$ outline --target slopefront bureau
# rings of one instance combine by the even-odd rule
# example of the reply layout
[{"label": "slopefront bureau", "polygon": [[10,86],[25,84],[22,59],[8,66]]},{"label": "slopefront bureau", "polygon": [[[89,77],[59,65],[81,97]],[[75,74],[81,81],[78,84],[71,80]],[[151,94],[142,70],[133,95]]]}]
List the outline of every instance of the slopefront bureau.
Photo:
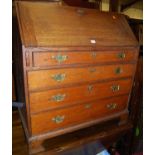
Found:
[{"label": "slopefront bureau", "polygon": [[50,138],[90,126],[105,121],[111,120],[117,117],[120,117],[119,125],[128,122],[128,105],[132,88],[139,48],[136,40],[124,16],[120,14],[102,12],[95,10],[64,6],[53,3],[33,2],[16,2],[16,9],[20,34],[21,46],[17,50],[18,61],[16,67],[18,68],[19,80],[24,81],[20,83],[22,94],[22,85],[24,88],[22,101],[26,104],[20,111],[24,129],[29,141],[30,152],[33,153],[35,148],[42,150],[41,144],[42,140]]}]

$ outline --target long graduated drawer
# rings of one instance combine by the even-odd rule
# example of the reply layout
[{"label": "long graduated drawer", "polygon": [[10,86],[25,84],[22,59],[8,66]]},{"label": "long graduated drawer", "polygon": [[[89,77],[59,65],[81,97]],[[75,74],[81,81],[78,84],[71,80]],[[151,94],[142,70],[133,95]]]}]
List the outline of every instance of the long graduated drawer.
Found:
[{"label": "long graduated drawer", "polygon": [[91,121],[105,117],[111,114],[117,113],[123,111],[127,107],[128,95],[127,96],[115,97],[110,99],[102,100],[98,100],[94,102],[87,102],[87,103],[69,107],[58,110],[56,110],[45,112],[40,113],[35,115],[31,115],[32,130],[32,134],[34,135],[44,133],[49,131],[53,131],[57,129],[66,128],[66,127],[75,125],[86,122]]},{"label": "long graduated drawer", "polygon": [[107,82],[103,82],[90,84],[86,84],[72,87],[68,87],[64,88],[54,89],[46,91],[36,92],[30,93],[30,105],[31,113],[33,113],[46,110],[51,109],[62,107],[83,102],[109,97],[116,96],[124,94],[129,94],[131,87],[132,79],[127,79],[123,80],[119,80]]},{"label": "long graduated drawer", "polygon": [[54,87],[62,86],[68,84],[81,83],[86,82],[90,82],[100,80],[100,81],[103,80],[115,78],[129,77],[132,76],[135,70],[135,65],[131,64],[118,64],[116,65],[110,65],[96,66],[82,67],[58,69],[43,70],[33,71],[28,71],[28,82],[29,90],[43,89],[56,86]]}]

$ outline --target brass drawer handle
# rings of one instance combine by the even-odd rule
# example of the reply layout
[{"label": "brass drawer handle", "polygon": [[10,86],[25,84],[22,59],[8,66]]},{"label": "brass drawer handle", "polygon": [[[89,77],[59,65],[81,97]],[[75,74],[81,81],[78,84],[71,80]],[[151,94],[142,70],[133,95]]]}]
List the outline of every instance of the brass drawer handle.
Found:
[{"label": "brass drawer handle", "polygon": [[59,94],[52,96],[52,100],[56,102],[60,102],[64,100],[66,96],[66,94]]},{"label": "brass drawer handle", "polygon": [[123,72],[121,68],[119,67],[115,69],[115,74],[117,74],[117,75],[122,73]]},{"label": "brass drawer handle", "polygon": [[116,109],[117,105],[116,103],[109,103],[111,104],[107,104],[107,108],[110,110]]},{"label": "brass drawer handle", "polygon": [[112,91],[115,92],[120,90],[120,86],[118,85],[114,85],[112,86],[111,87]]},{"label": "brass drawer handle", "polygon": [[64,80],[66,76],[66,74],[56,74],[51,76],[52,78],[53,79],[58,82],[60,82]]},{"label": "brass drawer handle", "polygon": [[85,107],[87,109],[91,108],[92,105],[90,104],[86,104]]},{"label": "brass drawer handle", "polygon": [[121,59],[124,59],[126,57],[125,53],[118,53],[117,57]]},{"label": "brass drawer handle", "polygon": [[54,123],[58,124],[63,122],[65,118],[65,116],[58,116],[60,115],[53,117],[52,120]]},{"label": "brass drawer handle", "polygon": [[61,55],[61,53],[60,53],[55,56],[51,56],[51,59],[55,59],[58,63],[61,63],[67,60],[68,58],[68,56],[66,55]]}]

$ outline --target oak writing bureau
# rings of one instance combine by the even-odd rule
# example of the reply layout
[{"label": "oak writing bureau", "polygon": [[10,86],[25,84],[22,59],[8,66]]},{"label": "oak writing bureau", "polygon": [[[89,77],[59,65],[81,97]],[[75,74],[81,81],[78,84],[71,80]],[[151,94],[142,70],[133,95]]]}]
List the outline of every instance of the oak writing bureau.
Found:
[{"label": "oak writing bureau", "polygon": [[35,2],[16,2],[16,8],[21,44],[17,50],[19,61],[17,65],[19,77],[24,82],[20,84],[22,93],[22,85],[24,90],[22,99],[25,104],[20,113],[22,120],[25,133],[28,139],[30,153],[37,152],[43,150],[41,144],[43,140],[91,126],[106,121],[119,117],[118,127],[128,122],[128,105],[132,88],[137,61],[139,46],[124,16],[120,14],[101,12],[97,10],[88,9],[65,6],[51,3]]}]

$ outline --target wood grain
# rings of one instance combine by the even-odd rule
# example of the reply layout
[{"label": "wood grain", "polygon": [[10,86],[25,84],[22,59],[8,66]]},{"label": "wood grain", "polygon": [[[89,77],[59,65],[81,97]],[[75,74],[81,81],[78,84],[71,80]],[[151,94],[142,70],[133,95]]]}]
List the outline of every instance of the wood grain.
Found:
[{"label": "wood grain", "polygon": [[[117,78],[128,77],[132,76],[135,70],[135,65],[131,64],[127,64],[123,65],[121,64],[119,64],[117,65],[96,66],[88,67],[80,68],[82,67],[77,68],[57,69],[48,70],[30,71],[28,73],[28,82],[29,90],[43,89],[47,89],[48,87],[61,86],[73,83],[78,83],[91,82],[99,80],[103,80],[113,78]],[[58,81],[53,78],[53,77],[58,75],[60,74],[64,76],[64,78],[62,81]],[[115,71],[119,68],[121,69],[121,73],[120,74],[116,74]]]},{"label": "wood grain", "polygon": [[[42,46],[75,46],[81,45],[82,46],[138,46],[136,39],[131,30],[124,16],[119,14],[102,12],[93,9],[89,9],[83,8],[82,11],[78,11],[79,9],[75,7],[53,5],[53,3],[44,3],[36,2],[38,3],[28,2],[18,2],[17,5],[18,8],[16,13],[21,15],[19,17],[22,36],[23,43],[26,47],[31,46],[31,47]],[[96,44],[92,44],[90,40],[95,40]],[[83,12],[81,13],[77,12]]]},{"label": "wood grain", "polygon": [[[40,134],[46,132],[61,128],[66,128],[64,127],[70,126],[84,122],[88,122],[88,121],[97,119],[98,118],[104,117],[113,113],[122,111],[126,108],[127,104],[128,96],[120,96],[122,97],[118,97],[104,100],[100,100],[93,102],[88,102],[84,104],[81,104],[67,108],[41,113],[35,115],[31,115],[32,131],[32,135]],[[57,116],[59,116],[64,117],[64,121],[63,121],[60,123],[55,123],[55,122],[51,120]],[[110,109],[106,106],[109,104],[113,104],[111,103],[116,103],[117,105],[115,109]],[[91,106],[87,108],[87,105]]]},{"label": "wood grain", "polygon": [[[47,110],[52,109],[63,107],[75,104],[78,104],[82,102],[90,101],[98,99],[116,96],[125,94],[129,94],[131,87],[132,80],[130,79],[126,79],[128,80],[121,80],[109,82],[99,83],[87,85],[83,85],[71,87],[62,88],[45,91],[39,92],[30,93],[30,108],[31,113],[34,113]],[[58,102],[52,99],[53,96],[57,96],[55,95],[65,95],[64,99],[63,100]],[[114,85],[118,85],[120,86],[120,90],[115,92],[112,91],[111,86],[113,86]],[[92,88],[92,90],[90,92],[88,89],[90,85]]]},{"label": "wood grain", "polygon": [[[132,51],[111,51],[95,51],[95,50],[91,52],[89,51],[69,51],[71,52],[65,51],[57,51],[45,52],[47,51],[41,52],[34,52],[33,55],[33,66],[38,67],[44,67],[51,66],[55,65],[62,66],[66,64],[83,64],[87,63],[92,64],[102,63],[111,62],[118,62],[135,61],[137,57],[136,54],[136,52]],[[67,57],[66,60],[59,62],[57,59],[53,58],[58,56]],[[122,54],[126,57],[120,59],[119,55]]]}]

